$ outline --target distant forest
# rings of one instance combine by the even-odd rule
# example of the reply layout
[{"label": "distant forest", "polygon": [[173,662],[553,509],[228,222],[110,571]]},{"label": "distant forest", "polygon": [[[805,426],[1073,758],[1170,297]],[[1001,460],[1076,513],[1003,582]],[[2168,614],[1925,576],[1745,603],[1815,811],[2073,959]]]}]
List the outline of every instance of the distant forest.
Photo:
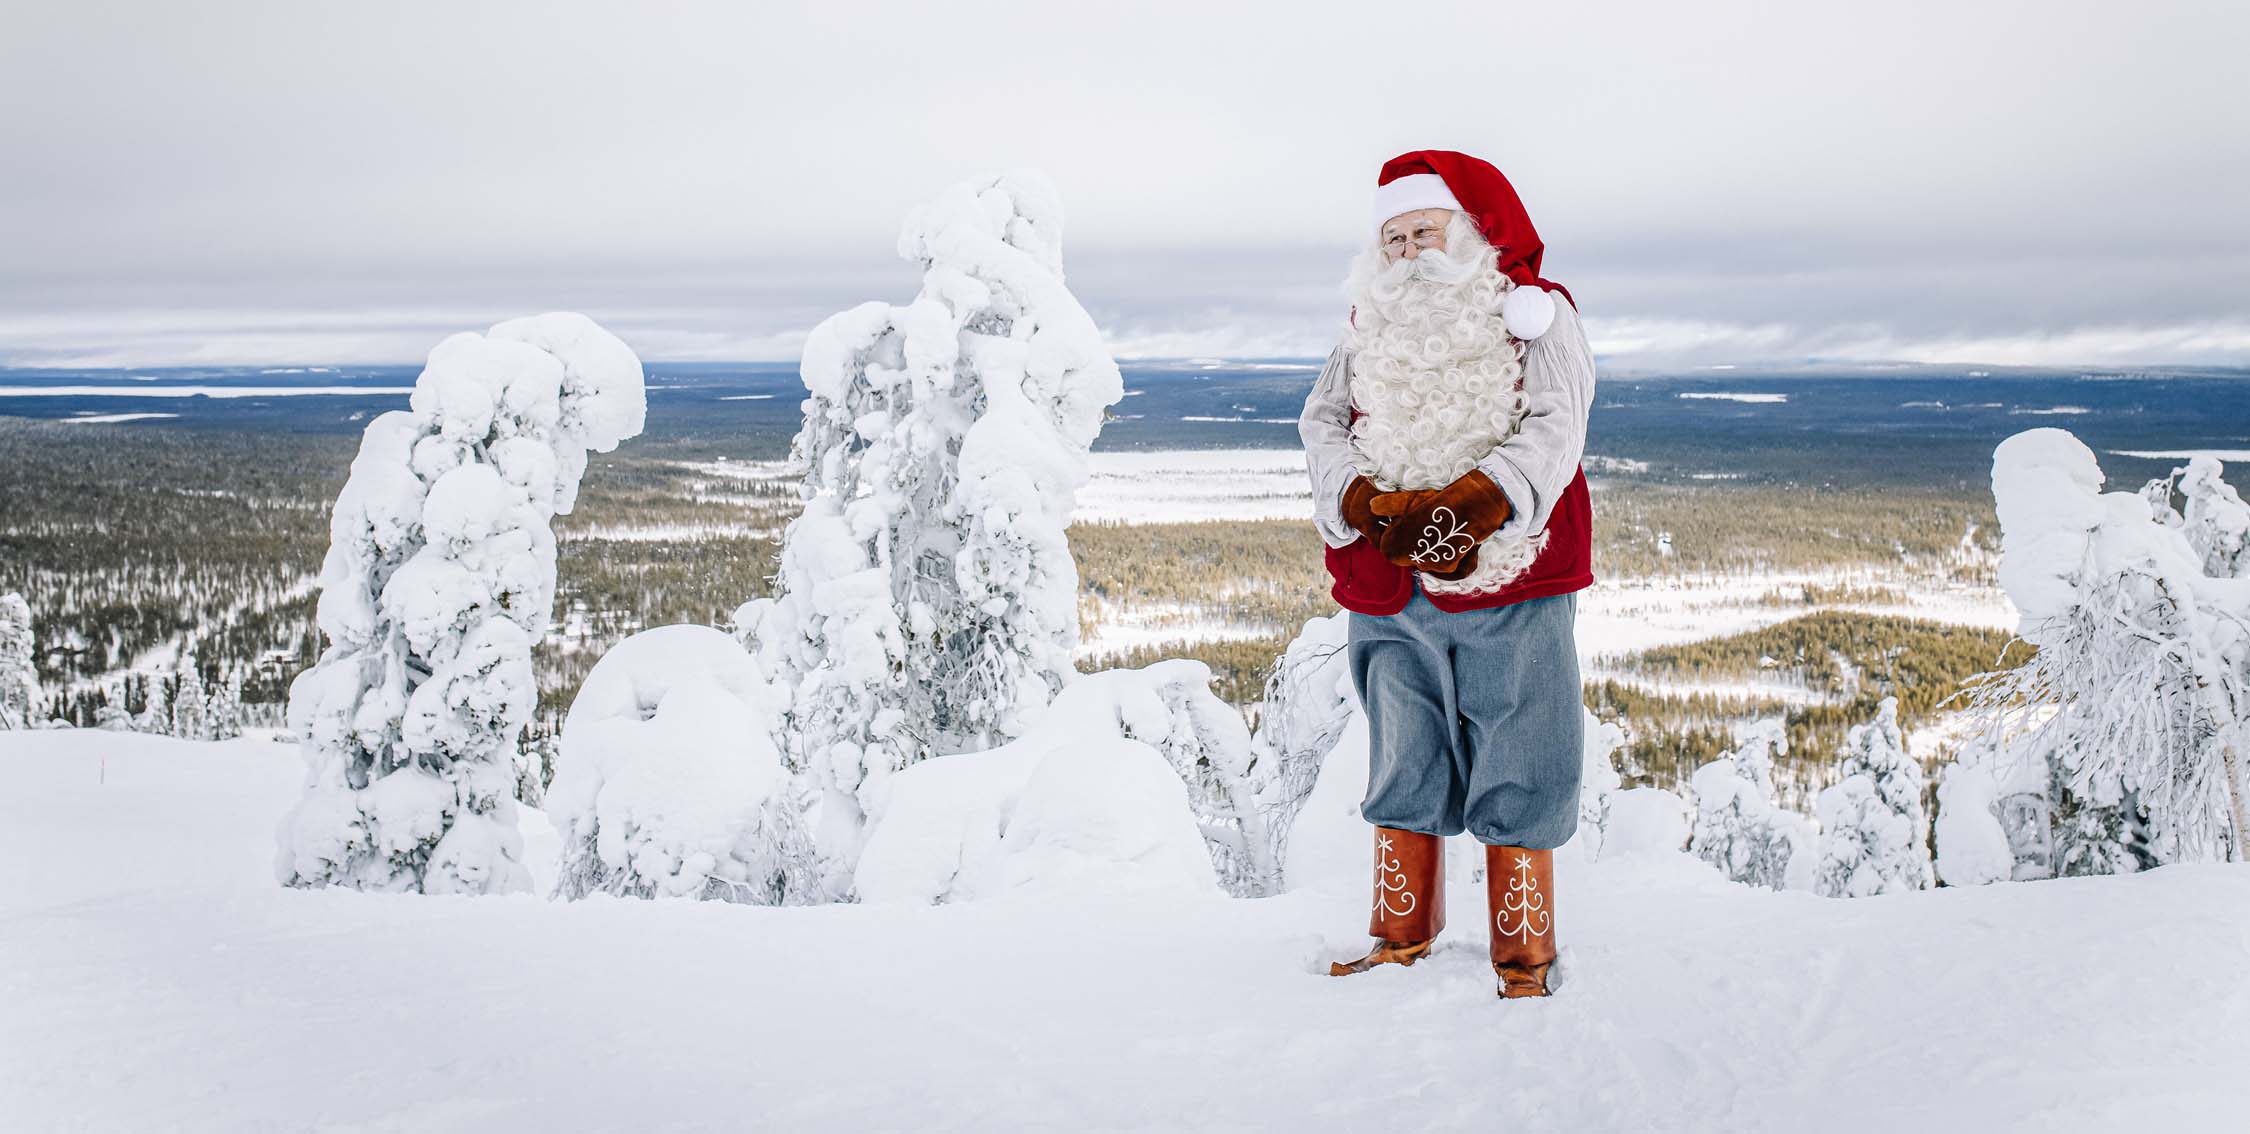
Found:
[{"label": "distant forest", "polygon": [[[210,686],[238,676],[250,723],[280,724],[289,682],[322,648],[312,617],[329,512],[358,440],[347,435],[43,423],[0,417],[0,462],[10,482],[0,497],[0,592],[22,591],[33,608],[49,712],[88,726],[113,698],[137,713],[150,675],[164,681],[181,652],[192,649]],[[554,733],[587,668],[614,642],[637,629],[681,621],[723,625],[739,603],[766,594],[776,571],[780,530],[796,508],[792,483],[722,472],[730,439],[683,430],[593,460],[575,514],[560,519],[560,583],[552,631],[538,655],[542,696],[533,739]],[[1878,692],[1898,691],[1910,727],[1962,678],[1991,665],[2005,636],[1822,613],[1750,635],[1616,659],[1631,681],[1589,682],[1588,704],[1632,727],[1627,770],[1640,780],[1669,783],[1724,744],[1726,720],[1760,712],[1786,716],[1807,747],[1828,746]],[[1988,498],[1936,485],[1860,491],[1771,480],[1703,483],[1635,473],[1631,462],[1588,461],[1596,471],[1596,573],[1610,577],[1760,573],[1920,563],[1932,578],[1988,583],[1996,535]],[[1070,534],[1080,566],[1082,627],[1090,634],[1115,617],[1157,627],[1156,641],[1086,657],[1088,670],[1188,655],[1211,663],[1222,695],[1252,715],[1272,662],[1305,619],[1333,613],[1314,531],[1297,521],[1077,525]],[[1822,703],[1799,706],[1664,692],[1667,684],[1745,672],[1760,654],[1780,657]],[[1778,607],[1897,602],[1898,591],[1811,588],[1767,596]],[[1226,641],[1197,631],[1223,625]],[[1858,675],[1847,690],[1840,664]]]}]

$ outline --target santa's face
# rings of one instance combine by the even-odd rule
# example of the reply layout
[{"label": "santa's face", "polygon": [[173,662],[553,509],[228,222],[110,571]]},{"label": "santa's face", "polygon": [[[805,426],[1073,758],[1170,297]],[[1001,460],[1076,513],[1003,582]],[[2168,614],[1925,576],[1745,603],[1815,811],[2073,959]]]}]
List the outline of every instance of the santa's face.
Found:
[{"label": "santa's face", "polygon": [[1452,209],[1432,208],[1404,213],[1389,219],[1380,227],[1379,240],[1386,262],[1415,259],[1425,250],[1446,251],[1446,228],[1453,215]]}]

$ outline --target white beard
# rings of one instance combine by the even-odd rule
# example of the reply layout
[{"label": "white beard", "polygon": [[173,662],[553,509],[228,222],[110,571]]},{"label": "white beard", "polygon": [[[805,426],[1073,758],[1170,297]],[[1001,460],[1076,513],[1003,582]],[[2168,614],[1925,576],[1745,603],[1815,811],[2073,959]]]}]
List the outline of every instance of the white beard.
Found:
[{"label": "white beard", "polygon": [[[1356,312],[1347,348],[1351,351],[1350,391],[1360,416],[1350,428],[1356,468],[1384,489],[1437,489],[1452,483],[1519,429],[1528,404],[1522,389],[1524,344],[1509,335],[1499,313],[1512,284],[1495,269],[1495,252],[1458,213],[1446,236],[1453,257],[1425,250],[1416,260],[1385,264],[1380,250],[1365,252],[1355,264],[1349,287]],[[1531,537],[1492,535],[1479,546],[1477,567],[1466,577],[1452,582],[1421,575],[1424,591],[1452,595],[1489,594],[1524,573],[1548,541],[1545,531]]]}]

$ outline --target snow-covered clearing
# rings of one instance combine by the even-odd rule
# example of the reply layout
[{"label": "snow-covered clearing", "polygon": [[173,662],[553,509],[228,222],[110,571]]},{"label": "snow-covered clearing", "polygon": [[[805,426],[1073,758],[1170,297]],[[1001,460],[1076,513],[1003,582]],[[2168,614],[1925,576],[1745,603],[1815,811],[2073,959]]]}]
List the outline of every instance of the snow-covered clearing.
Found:
[{"label": "snow-covered clearing", "polygon": [[1091,625],[1083,634],[1074,656],[1081,660],[1107,653],[1160,644],[1185,644],[1256,639],[1267,636],[1271,631],[1262,625],[1247,625],[1212,617],[1200,606],[1172,603],[1134,604],[1082,603],[1081,609]]},{"label": "snow-covered clearing", "polygon": [[[1319,967],[1362,946],[1367,902],[1359,848],[1322,848],[1340,867],[1277,899],[1243,900],[1050,891],[962,905],[777,908],[711,903],[402,896],[283,889],[273,881],[273,827],[299,790],[295,750],[259,741],[200,744],[102,732],[0,734],[0,1125],[21,1130],[1353,1130],[1454,1129],[1783,1131],[2241,1129],[2250,1114],[2237,1069],[2250,1029],[2250,867],[2169,867],[2147,874],[1838,900],[1736,887],[1682,853],[1558,864],[1565,968],[1553,1000],[1497,1002],[1483,954],[1481,885],[1455,875],[1447,945],[1420,966],[1336,981]],[[530,864],[543,888],[554,872],[552,837],[531,814]]]},{"label": "snow-covered clearing", "polygon": [[56,420],[64,424],[116,424],[147,420],[172,419],[181,416],[175,413],[149,412],[135,413],[97,414],[82,415]]},{"label": "snow-covered clearing", "polygon": [[2108,450],[2114,455],[2155,460],[2174,460],[2185,461],[2201,458],[2207,458],[2227,462],[2250,462],[2250,449],[2213,449],[2164,450]]},{"label": "snow-covered clearing", "polygon": [[[1581,658],[1621,654],[1754,630],[1820,609],[1906,617],[1970,626],[2012,628],[2016,622],[2015,610],[1999,587],[1944,585],[1912,573],[1858,570],[1721,575],[1688,575],[1616,580],[1600,579],[1580,596],[1577,629]],[[1764,600],[1773,592],[1847,585],[1868,588],[1895,587],[1908,601],[1894,604],[1823,603],[1817,606],[1779,605]]]},{"label": "snow-covered clearing", "polygon": [[1112,451],[1091,454],[1091,480],[1077,491],[1073,522],[1148,523],[1211,520],[1311,519],[1312,507],[1303,451],[1295,449]]},{"label": "snow-covered clearing", "polygon": [[1751,404],[1786,404],[1790,396],[1783,393],[1711,392],[1683,392],[1678,395],[1680,399],[1695,400],[1720,400]]},{"label": "snow-covered clearing", "polygon": [[0,386],[0,397],[95,397],[172,398],[203,397],[225,399],[327,395],[342,396],[397,396],[411,394],[414,387],[338,386],[255,386],[165,385],[141,386],[64,385],[60,386]]}]

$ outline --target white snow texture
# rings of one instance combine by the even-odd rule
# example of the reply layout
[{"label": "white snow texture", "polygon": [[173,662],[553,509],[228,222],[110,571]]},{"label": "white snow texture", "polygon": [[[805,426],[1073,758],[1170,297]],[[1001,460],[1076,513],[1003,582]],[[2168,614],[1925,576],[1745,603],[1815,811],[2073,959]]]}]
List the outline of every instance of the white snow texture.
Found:
[{"label": "white snow texture", "polygon": [[317,664],[297,678],[290,692],[289,727],[300,736],[307,769],[303,797],[280,824],[277,874],[287,885],[477,893],[520,891],[530,886],[517,829],[513,759],[536,696],[530,653],[547,627],[557,571],[551,517],[572,509],[589,451],[607,452],[642,429],[646,405],[641,364],[624,344],[580,314],[556,313],[502,322],[485,334],[454,334],[434,348],[404,411],[387,412],[371,422],[331,518],[331,544],[321,575],[318,623],[331,643]]}]

